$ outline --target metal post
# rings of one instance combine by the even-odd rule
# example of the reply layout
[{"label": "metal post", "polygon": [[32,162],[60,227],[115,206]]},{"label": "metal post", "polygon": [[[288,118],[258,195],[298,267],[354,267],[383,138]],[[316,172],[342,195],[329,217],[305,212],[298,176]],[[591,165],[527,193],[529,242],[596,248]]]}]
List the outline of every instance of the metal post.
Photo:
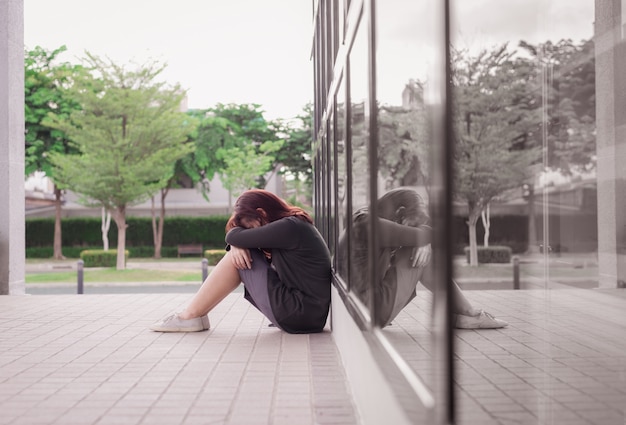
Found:
[{"label": "metal post", "polygon": [[514,255],[513,260],[513,289],[518,290],[520,289],[520,278],[519,261],[519,257]]},{"label": "metal post", "polygon": [[83,290],[84,284],[83,286],[84,276],[83,269],[84,265],[84,261],[81,259],[79,259],[77,265],[77,294],[83,294]]},{"label": "metal post", "polygon": [[204,258],[202,260],[202,282],[203,282],[207,279],[208,275],[208,259]]}]

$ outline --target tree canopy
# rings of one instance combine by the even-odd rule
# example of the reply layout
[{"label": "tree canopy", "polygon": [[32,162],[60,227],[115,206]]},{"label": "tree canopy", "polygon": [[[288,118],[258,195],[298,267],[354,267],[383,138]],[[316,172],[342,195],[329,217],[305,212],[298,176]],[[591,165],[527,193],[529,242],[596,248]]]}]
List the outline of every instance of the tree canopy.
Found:
[{"label": "tree canopy", "polygon": [[312,171],[310,157],[312,135],[310,126],[311,106],[307,104],[295,122],[271,121],[265,119],[260,104],[218,104],[213,108],[189,111],[189,115],[199,122],[197,130],[192,138],[195,146],[194,151],[180,161],[180,172],[190,177],[194,185],[199,183],[207,200],[210,189],[209,182],[218,173],[227,189],[237,193],[246,188],[266,186],[265,176],[270,169],[282,173],[289,173],[311,184]]},{"label": "tree canopy", "polygon": [[50,161],[50,154],[54,152],[64,154],[75,153],[75,147],[71,144],[66,134],[61,130],[49,127],[43,123],[50,114],[60,117],[68,117],[70,113],[80,109],[80,105],[69,94],[67,89],[71,86],[74,74],[80,71],[80,66],[58,61],[60,56],[66,49],[64,45],[50,52],[38,46],[31,50],[25,50],[25,79],[24,83],[25,95],[25,175],[30,175],[36,171],[44,172],[54,183],[55,204],[54,251],[53,258],[62,260],[61,191],[57,185],[52,165]]},{"label": "tree canopy", "polygon": [[47,124],[64,132],[69,136],[78,153],[69,155],[53,154],[51,158],[59,184],[69,188],[81,195],[81,201],[87,205],[102,206],[111,212],[118,228],[118,269],[124,268],[125,232],[125,215],[127,206],[147,199],[165,185],[173,173],[175,161],[188,153],[191,148],[184,143],[189,132],[187,115],[180,112],[180,105],[185,93],[179,86],[170,87],[156,79],[165,67],[153,61],[131,70],[109,61],[87,53],[85,72],[76,76],[71,92],[81,107],[81,111],[73,111],[68,117],[52,116]]},{"label": "tree canopy", "polygon": [[58,62],[59,55],[66,51],[66,47],[62,46],[52,51],[48,51],[38,46],[31,50],[25,52],[25,125],[26,129],[25,140],[25,172],[27,176],[36,171],[44,171],[48,177],[53,178],[53,170],[48,154],[52,152],[71,153],[73,148],[66,134],[61,130],[44,125],[43,121],[51,114],[61,117],[68,117],[71,112],[80,109],[80,105],[68,93],[67,88],[71,83],[75,73],[80,70],[80,66],[70,64],[66,62]]}]

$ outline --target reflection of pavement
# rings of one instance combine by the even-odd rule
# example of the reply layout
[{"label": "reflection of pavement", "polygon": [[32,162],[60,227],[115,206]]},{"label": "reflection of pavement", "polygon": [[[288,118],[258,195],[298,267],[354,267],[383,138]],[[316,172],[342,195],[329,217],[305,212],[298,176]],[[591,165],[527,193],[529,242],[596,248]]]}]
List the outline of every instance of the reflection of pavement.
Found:
[{"label": "reflection of pavement", "polygon": [[[455,354],[457,425],[547,424],[588,425],[625,425],[626,414],[626,289],[564,289],[559,291],[529,290],[470,291],[465,294],[477,308],[482,308],[509,323],[509,327],[495,330],[456,330],[454,340]],[[414,370],[433,388],[432,347],[433,340],[430,325],[432,297],[428,291],[419,291],[416,299],[403,310],[390,327],[383,330],[393,345]]]}]

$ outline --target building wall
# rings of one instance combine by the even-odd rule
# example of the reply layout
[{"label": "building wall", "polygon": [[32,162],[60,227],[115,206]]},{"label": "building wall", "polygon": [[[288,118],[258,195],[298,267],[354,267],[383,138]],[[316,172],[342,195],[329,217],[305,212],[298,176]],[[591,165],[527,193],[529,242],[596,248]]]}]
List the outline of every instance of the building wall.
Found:
[{"label": "building wall", "polygon": [[24,203],[24,70],[23,21],[23,0],[0,0],[0,183],[0,294],[24,294],[24,286]]},{"label": "building wall", "polygon": [[597,143],[598,171],[598,218],[600,282],[600,287],[615,287],[621,282],[626,282],[626,198],[626,169],[622,161],[626,154],[626,79],[626,37],[621,20],[626,2],[622,0],[596,0],[595,41],[596,45]]}]

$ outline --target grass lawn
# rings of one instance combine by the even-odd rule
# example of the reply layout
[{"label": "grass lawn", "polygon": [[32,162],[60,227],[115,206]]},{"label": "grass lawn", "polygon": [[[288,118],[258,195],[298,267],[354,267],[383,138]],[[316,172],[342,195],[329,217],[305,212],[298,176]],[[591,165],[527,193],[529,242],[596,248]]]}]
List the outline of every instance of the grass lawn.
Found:
[{"label": "grass lawn", "polygon": [[[195,272],[164,270],[151,270],[135,269],[117,270],[114,268],[108,268],[94,270],[84,269],[84,282],[161,282],[165,281],[180,282],[201,282],[202,276],[201,271]],[[25,279],[27,283],[77,283],[77,271],[60,271],[58,272],[34,273],[27,274]]]}]

